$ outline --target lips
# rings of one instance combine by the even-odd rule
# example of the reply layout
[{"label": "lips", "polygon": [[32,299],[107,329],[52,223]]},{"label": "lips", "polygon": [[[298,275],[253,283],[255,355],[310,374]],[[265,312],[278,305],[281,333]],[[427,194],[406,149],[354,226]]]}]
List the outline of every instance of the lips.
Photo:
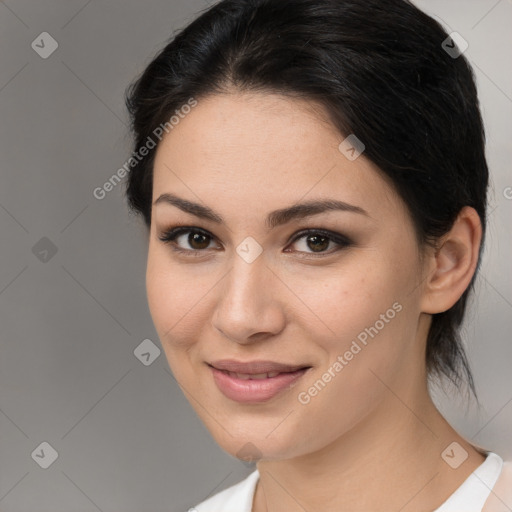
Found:
[{"label": "lips", "polygon": [[219,390],[228,398],[237,402],[250,403],[264,402],[272,398],[281,392],[289,388],[308,371],[311,366],[286,364],[269,361],[261,361],[241,362],[233,360],[220,360],[208,364],[212,371],[214,380]]}]

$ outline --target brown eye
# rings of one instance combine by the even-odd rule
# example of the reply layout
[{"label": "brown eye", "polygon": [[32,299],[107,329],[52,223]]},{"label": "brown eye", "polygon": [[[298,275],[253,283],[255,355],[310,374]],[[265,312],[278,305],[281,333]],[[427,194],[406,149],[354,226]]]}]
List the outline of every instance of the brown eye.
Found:
[{"label": "brown eye", "polygon": [[214,237],[205,231],[195,228],[181,226],[179,227],[170,229],[163,233],[158,237],[161,241],[172,245],[174,250],[178,251],[194,253],[196,251],[202,251],[208,249]]},{"label": "brown eye", "polygon": [[210,241],[208,236],[201,233],[197,233],[191,232],[188,236],[187,241],[191,248],[196,249],[204,249],[208,247]]},{"label": "brown eye", "polygon": [[328,248],[329,244],[329,238],[322,236],[310,235],[306,238],[306,242],[309,248],[316,252],[320,252]]},{"label": "brown eye", "polygon": [[296,235],[292,242],[295,247],[294,252],[301,252],[307,254],[329,255],[337,251],[352,245],[352,242],[345,236],[338,233],[321,230],[309,230],[300,232]]}]

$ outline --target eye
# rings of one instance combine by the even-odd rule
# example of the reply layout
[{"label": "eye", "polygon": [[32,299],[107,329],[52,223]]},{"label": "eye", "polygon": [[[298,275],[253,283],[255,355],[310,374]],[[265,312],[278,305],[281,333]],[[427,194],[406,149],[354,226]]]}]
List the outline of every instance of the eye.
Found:
[{"label": "eye", "polygon": [[163,242],[172,245],[173,250],[180,252],[193,253],[198,253],[210,248],[210,244],[215,237],[206,231],[199,228],[184,226],[179,226],[181,227],[172,228],[162,233],[158,238]]},{"label": "eye", "polygon": [[[292,241],[293,244],[297,244],[298,248],[297,252],[302,252],[308,254],[315,254],[319,255],[330,254],[348,246],[352,245],[352,243],[348,238],[341,234],[329,231],[316,229],[315,230],[309,229],[311,230],[302,231],[296,234]],[[327,250],[334,248],[334,250]]]},{"label": "eye", "polygon": [[[285,252],[296,252],[316,256],[329,255],[353,244],[346,236],[339,233],[320,229],[308,229],[296,233],[288,246],[295,244],[299,247],[294,251],[285,250]],[[191,256],[201,256],[207,249],[218,248],[211,245],[215,237],[210,233],[200,228],[189,226],[178,226],[167,230],[158,236],[159,240],[170,245],[174,251],[184,253]]]}]

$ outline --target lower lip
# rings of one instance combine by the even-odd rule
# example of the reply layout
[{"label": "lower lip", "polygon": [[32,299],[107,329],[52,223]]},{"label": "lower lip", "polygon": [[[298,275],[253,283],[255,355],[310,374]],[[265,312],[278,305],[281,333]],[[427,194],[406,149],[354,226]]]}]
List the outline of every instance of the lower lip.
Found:
[{"label": "lower lip", "polygon": [[214,380],[220,391],[228,398],[238,402],[247,403],[253,403],[264,402],[271,399],[279,393],[287,389],[299,379],[307,372],[308,368],[303,369],[288,373],[282,373],[274,377],[263,379],[246,380],[235,377],[215,368],[211,367],[213,374]]}]

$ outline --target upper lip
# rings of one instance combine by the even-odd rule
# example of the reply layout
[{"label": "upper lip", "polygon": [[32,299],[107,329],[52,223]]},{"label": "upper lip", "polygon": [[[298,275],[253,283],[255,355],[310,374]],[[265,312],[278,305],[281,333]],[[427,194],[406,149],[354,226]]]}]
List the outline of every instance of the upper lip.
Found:
[{"label": "upper lip", "polygon": [[308,365],[292,365],[271,361],[261,360],[257,360],[246,362],[244,362],[229,359],[219,360],[207,363],[217,369],[236,373],[247,374],[260,374],[274,372],[292,372],[301,369],[311,367]]}]

